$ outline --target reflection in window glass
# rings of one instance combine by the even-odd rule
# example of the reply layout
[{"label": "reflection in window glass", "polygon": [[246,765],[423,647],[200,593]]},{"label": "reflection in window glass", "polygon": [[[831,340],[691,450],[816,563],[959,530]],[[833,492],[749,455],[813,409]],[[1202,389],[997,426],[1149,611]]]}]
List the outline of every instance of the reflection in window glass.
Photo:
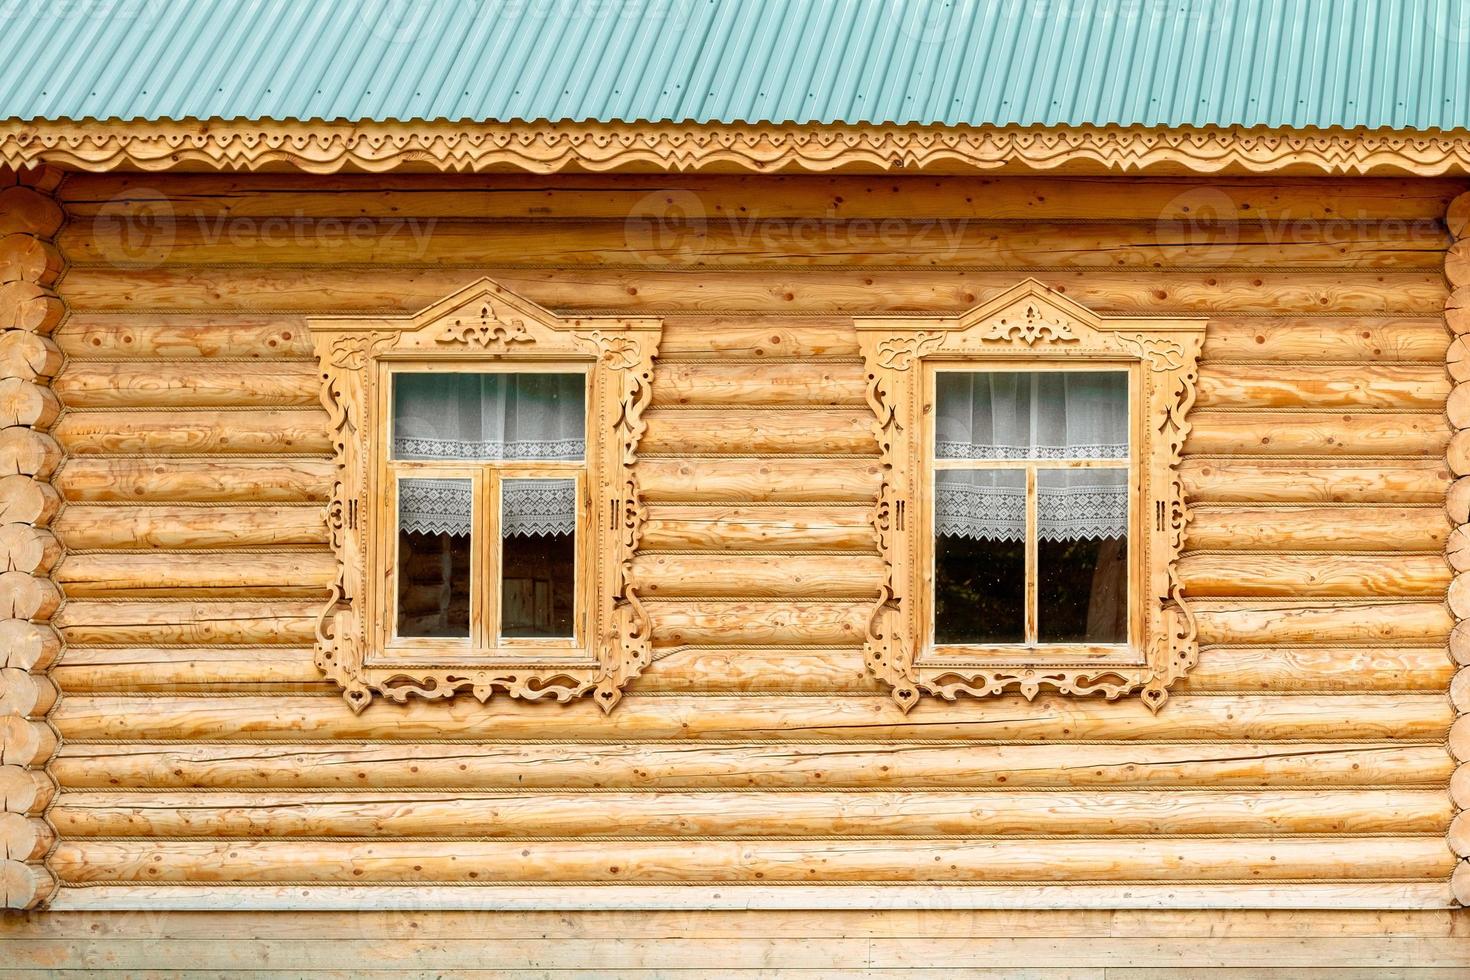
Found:
[{"label": "reflection in window glass", "polygon": [[585,458],[585,402],[586,376],[579,373],[421,373],[396,374],[393,391],[392,455],[394,459],[488,461],[581,460]]},{"label": "reflection in window glass", "polygon": [[1038,470],[1037,479],[1038,567],[1038,629],[1040,642],[1126,643],[1127,639],[1127,545],[1129,490],[1127,469],[1090,469]]},{"label": "reflection in window glass", "polygon": [[404,479],[399,484],[397,635],[404,637],[469,638],[470,620],[472,481],[466,479]]},{"label": "reflection in window glass", "polygon": [[937,377],[936,458],[947,459],[1029,460],[1098,458],[1121,459],[1128,457],[1128,375],[1121,371],[1055,371],[1051,372],[941,372]]},{"label": "reflection in window glass", "polygon": [[576,480],[569,478],[518,478],[502,480],[501,599],[501,635],[506,638],[541,638],[564,639],[574,637],[576,573]]},{"label": "reflection in window glass", "polygon": [[1025,637],[1025,572],[1026,474],[1021,469],[943,470],[936,474],[935,555],[935,641],[941,643],[1023,642]]}]

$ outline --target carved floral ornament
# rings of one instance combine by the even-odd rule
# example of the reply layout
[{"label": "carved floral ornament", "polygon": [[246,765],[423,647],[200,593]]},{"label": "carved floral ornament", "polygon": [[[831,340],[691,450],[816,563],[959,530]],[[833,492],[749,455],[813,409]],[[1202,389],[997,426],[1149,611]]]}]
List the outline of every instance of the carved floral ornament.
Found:
[{"label": "carved floral ornament", "polygon": [[[868,395],[882,456],[883,478],[872,519],[884,561],[884,579],[868,625],[864,651],[868,669],[891,686],[893,698],[907,711],[925,694],[952,700],[960,695],[991,696],[1015,690],[1032,699],[1044,688],[1066,694],[1100,694],[1112,700],[1137,690],[1153,711],[1165,703],[1169,685],[1195,665],[1198,651],[1196,627],[1175,568],[1189,517],[1178,472],[1181,451],[1190,427],[1186,416],[1194,401],[1205,320],[1101,316],[1031,279],[958,317],[855,317],[867,371]],[[1056,647],[976,648],[961,655],[936,655],[924,597],[934,594],[922,497],[930,492],[926,433],[933,406],[926,404],[926,363],[1021,363],[1041,369],[1059,362],[1131,367],[1137,374],[1135,411],[1141,415],[1130,478],[1140,501],[1130,540],[1130,614],[1140,625],[1127,647],[1102,658],[1068,657]]]},{"label": "carved floral ornament", "polygon": [[[661,333],[661,319],[607,317],[562,318],[485,278],[413,315],[399,316],[308,317],[323,380],[321,400],[329,415],[337,468],[327,520],[338,573],[317,625],[316,664],[342,687],[350,707],[359,712],[377,695],[401,703],[412,695],[434,700],[468,692],[483,702],[497,692],[524,699],[567,701],[589,693],[605,711],[617,705],[623,687],[646,667],[650,658],[649,619],[630,580],[630,566],[646,514],[632,466],[645,426],[640,417],[650,398],[652,367]],[[379,639],[389,603],[375,583],[396,523],[384,507],[388,367],[392,365],[437,363],[473,369],[477,362],[512,363],[585,361],[590,367],[588,453],[591,500],[608,502],[609,518],[597,509],[588,523],[589,546],[582,574],[593,577],[585,647],[572,656],[548,655],[546,664],[478,652],[459,663],[441,650],[400,664],[401,655],[382,649]]]}]

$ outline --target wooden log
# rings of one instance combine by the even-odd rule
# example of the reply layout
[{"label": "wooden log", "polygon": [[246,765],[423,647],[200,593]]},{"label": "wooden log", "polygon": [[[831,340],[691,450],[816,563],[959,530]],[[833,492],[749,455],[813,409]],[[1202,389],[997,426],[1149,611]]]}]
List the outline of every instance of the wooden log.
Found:
[{"label": "wooden log", "polygon": [[1265,458],[1246,460],[1198,458],[1185,458],[1180,467],[1180,478],[1192,503],[1275,503],[1326,502],[1362,504],[1442,504],[1447,486],[1453,478],[1443,458],[1384,460],[1380,462],[1276,459]]},{"label": "wooden log", "polygon": [[0,765],[0,799],[4,800],[7,812],[35,815],[43,813],[55,797],[56,785],[44,769],[25,768],[18,765]]},{"label": "wooden log", "polygon": [[1458,476],[1470,475],[1470,430],[1460,430],[1453,435],[1449,442],[1446,452],[1447,463],[1451,471]]},{"label": "wooden log", "polygon": [[315,639],[315,628],[322,604],[318,601],[147,601],[97,602],[70,600],[53,622],[71,644],[267,644],[285,646],[311,646]]},{"label": "wooden log", "polygon": [[1283,644],[1353,643],[1389,641],[1407,644],[1442,643],[1455,623],[1443,601],[1400,601],[1388,600],[1343,602],[1257,599],[1253,600],[1219,600],[1199,599],[1189,603],[1198,623],[1200,643],[1249,646]]},{"label": "wooden log", "polygon": [[0,333],[0,376],[28,382],[44,381],[55,375],[63,360],[63,355],[50,339],[27,331],[9,330]]},{"label": "wooden log", "polygon": [[879,837],[966,836],[1239,834],[1314,835],[1345,833],[1440,834],[1454,815],[1448,796],[1433,789],[1273,791],[1151,793],[1121,792],[975,794],[971,792],[803,792],[607,793],[405,793],[386,799],[367,794],[161,792],[155,796],[110,792],[66,793],[47,815],[63,838],[118,837],[455,837],[472,828],[486,838],[603,835],[610,826],[634,828],[639,837]]},{"label": "wooden log", "polygon": [[65,499],[75,502],[204,503],[228,502],[289,503],[327,501],[337,466],[330,460],[292,458],[272,459],[180,459],[162,457],[151,459],[115,459],[71,458],[52,481]]},{"label": "wooden log", "polygon": [[[1446,354],[1447,371],[1453,381],[1463,383],[1470,380],[1470,340],[1465,332],[1461,332],[1449,345]],[[1458,313],[1464,312],[1470,314],[1470,307],[1463,310],[1446,310],[1446,321],[1453,323],[1459,319]],[[1470,324],[1470,315],[1464,319]]]},{"label": "wooden log", "polygon": [[370,788],[384,790],[461,788],[521,790],[610,789],[819,789],[823,787],[877,789],[1153,788],[1172,793],[1184,788],[1242,788],[1419,787],[1442,792],[1455,766],[1442,744],[1367,742],[1073,744],[1069,743],[944,745],[919,742],[811,742],[797,739],[780,743],[548,743],[290,744],[64,743],[50,769],[71,792],[87,789],[318,789]]},{"label": "wooden log", "polygon": [[1449,487],[1446,493],[1445,506],[1448,517],[1453,525],[1458,525],[1470,522],[1470,478],[1462,478],[1455,480]]},{"label": "wooden log", "polygon": [[1244,553],[1211,552],[1186,554],[1176,566],[1187,594],[1198,597],[1295,596],[1442,596],[1451,582],[1451,571],[1442,554],[1394,554],[1380,553],[1355,555]]},{"label": "wooden log", "polygon": [[219,597],[247,596],[292,598],[324,595],[336,577],[336,558],[325,550],[239,554],[221,553],[69,553],[52,572],[52,577],[72,598]]},{"label": "wooden log", "polygon": [[871,602],[794,601],[729,602],[683,600],[650,604],[654,644],[669,646],[714,644],[748,646],[793,645],[860,645],[865,637]]},{"label": "wooden log", "polygon": [[1346,370],[1336,365],[1321,367],[1292,364],[1259,364],[1239,365],[1210,363],[1200,372],[1196,408],[1372,408],[1404,411],[1441,409],[1451,390],[1442,365],[1380,364],[1358,365]]},{"label": "wooden log", "polygon": [[14,714],[0,715],[0,763],[9,766],[22,766],[42,769],[54,753],[58,743],[56,732],[43,721],[29,719]]},{"label": "wooden log", "polygon": [[877,597],[885,565],[879,555],[830,554],[816,555],[722,555],[713,553],[697,555],[638,555],[631,564],[631,583],[642,596],[657,598],[662,596],[807,597]]},{"label": "wooden log", "polygon": [[45,575],[55,563],[62,553],[62,547],[55,534],[44,528],[35,527],[29,524],[0,524],[0,569],[25,572],[32,575]]},{"label": "wooden log", "polygon": [[861,362],[807,362],[763,364],[688,362],[660,363],[656,369],[652,388],[654,405],[816,405],[833,406],[866,404],[866,375]]},{"label": "wooden log", "polygon": [[48,386],[17,378],[0,378],[0,426],[27,426],[37,429],[48,429],[57,417],[61,407],[56,395]]},{"label": "wooden log", "polygon": [[324,507],[316,506],[245,505],[223,508],[172,506],[132,506],[71,504],[57,518],[52,527],[72,550],[160,548],[200,548],[265,547],[281,545],[325,545],[329,542]]},{"label": "wooden log", "polygon": [[1209,320],[1202,358],[1210,364],[1249,360],[1415,362],[1443,365],[1450,340],[1441,317],[1284,317],[1276,318],[1248,317],[1234,318],[1222,313]]},{"label": "wooden log", "polygon": [[43,528],[49,524],[60,506],[60,497],[51,485],[28,476],[16,474],[0,477],[0,523],[21,523]]},{"label": "wooden log", "polygon": [[70,408],[185,408],[214,406],[311,407],[319,403],[321,388],[320,374],[314,363],[298,362],[193,364],[195,363],[126,361],[112,362],[72,360],[52,384],[56,392]]},{"label": "wooden log", "polygon": [[19,619],[2,619],[0,623],[0,665],[28,670],[44,670],[52,664],[60,651],[60,637],[52,626]]},{"label": "wooden log", "polygon": [[[732,503],[805,502],[837,503],[852,502],[870,505],[876,501],[883,466],[879,460],[864,458],[831,458],[651,459],[640,458],[635,467],[644,500],[655,502]],[[647,453],[646,445],[640,445],[640,453]]]},{"label": "wooden log", "polygon": [[878,447],[873,432],[873,411],[865,408],[803,409],[764,411],[731,409],[651,410],[643,416],[648,426],[639,444],[640,455],[713,453],[747,456],[773,454],[830,454],[877,455]]},{"label": "wooden log", "polygon": [[53,285],[59,276],[64,264],[61,253],[55,245],[34,233],[14,232],[0,236],[0,282],[28,282],[46,286]]},{"label": "wooden log", "polygon": [[1291,228],[1298,221],[1421,219],[1438,224],[1464,186],[1457,178],[1423,176],[1332,181],[1275,177],[1233,177],[1201,188],[1197,174],[1118,183],[1113,177],[1030,175],[731,175],[691,172],[673,181],[665,174],[620,174],[615,182],[600,174],[412,174],[186,173],[172,171],[141,176],[120,172],[72,173],[59,194],[74,220],[115,213],[119,201],[168,204],[176,218],[217,224],[220,218],[337,217],[393,218],[403,216],[490,220],[539,218],[622,219],[661,202],[650,193],[676,195],[663,204],[682,205],[691,194],[706,217],[747,216],[757,208],[760,217],[1019,219],[1025,221],[1198,221],[1269,222]]},{"label": "wooden log", "polygon": [[56,888],[56,881],[46,867],[39,864],[7,860],[0,860],[0,908],[19,910],[35,908],[47,901]]},{"label": "wooden log", "polygon": [[1371,550],[1433,551],[1443,549],[1451,536],[1449,519],[1440,506],[1385,506],[1321,507],[1292,505],[1261,507],[1202,505],[1192,508],[1192,517],[1186,529],[1186,549],[1284,550],[1340,551]]},{"label": "wooden log", "polygon": [[45,715],[58,697],[57,687],[49,678],[41,674],[33,674],[26,668],[6,666],[0,668],[0,713],[13,715],[23,718],[39,718]]},{"label": "wooden log", "polygon": [[1199,664],[1171,688],[1175,693],[1223,691],[1360,691],[1443,690],[1449,682],[1454,668],[1442,646],[1400,647],[1307,646],[1235,647],[1211,646],[1201,650]]},{"label": "wooden log", "polygon": [[[962,312],[1015,285],[1017,273],[940,270],[868,271],[794,271],[774,278],[769,270],[703,271],[694,279],[683,271],[580,269],[539,270],[484,266],[474,270],[512,291],[557,312],[620,309],[645,313],[674,310],[712,312],[745,311],[842,314],[861,314],[925,310]],[[89,266],[70,269],[66,282],[68,304],[88,313],[148,308],[171,313],[259,313],[261,297],[270,297],[272,314],[396,310],[418,311],[465,285],[465,271],[452,267],[402,268],[380,267],[371,277],[351,268],[315,267],[261,268],[233,266],[133,269],[110,266]],[[1073,271],[1042,267],[1032,271],[1037,280],[1094,310],[1202,315],[1218,311],[1282,314],[1317,312],[1368,314],[1433,315],[1443,310],[1447,293],[1441,270],[1379,272],[1371,276],[1345,276],[1336,272],[1186,272],[1082,269]]]},{"label": "wooden log", "polygon": [[310,335],[301,317],[240,314],[221,316],[206,314],[171,315],[124,312],[108,314],[73,312],[53,334],[54,341],[69,357],[93,357],[185,360],[203,358],[311,359],[313,351]]},{"label": "wooden log", "polygon": [[[862,358],[851,317],[807,317],[799,318],[676,314],[665,317],[659,347],[661,362],[666,366],[676,362],[680,356],[717,354],[734,358],[757,359],[786,358]],[[1442,325],[1436,317],[1435,323],[1443,334]],[[1444,361],[1441,349],[1439,360]]]},{"label": "wooden log", "polygon": [[49,193],[32,187],[16,185],[0,189],[0,235],[24,233],[44,238],[52,238],[62,226],[65,220],[65,214],[57,200]]},{"label": "wooden log", "polygon": [[1442,693],[1421,695],[1199,696],[1171,698],[1167,710],[1156,715],[1136,700],[1119,703],[1061,697],[966,699],[953,703],[923,702],[907,715],[888,697],[732,696],[629,696],[608,716],[589,699],[553,707],[500,697],[484,704],[460,698],[448,705],[413,700],[391,712],[352,713],[342,700],[328,697],[150,697],[146,713],[128,710],[129,698],[103,695],[66,697],[52,710],[51,720],[64,739],[221,740],[237,737],[282,741],[305,738],[415,740],[468,737],[490,729],[502,738],[739,740],[791,732],[803,737],[840,740],[937,738],[1009,741],[1065,738],[1110,740],[1205,739],[1307,739],[1440,740],[1455,714]]},{"label": "wooden log", "polygon": [[57,837],[47,821],[8,810],[0,813],[0,851],[7,860],[27,862],[41,861]]},{"label": "wooden log", "polygon": [[336,690],[335,685],[325,679],[314,663],[311,648],[252,647],[238,648],[186,647],[69,647],[64,661],[51,668],[50,678],[69,694],[89,692],[153,691],[166,693],[247,690],[305,694]]},{"label": "wooden log", "polygon": [[0,571],[0,618],[27,619],[41,621],[47,621],[60,605],[61,596],[56,586],[50,578],[38,577],[20,571]]},{"label": "wooden log", "polygon": [[24,426],[0,427],[0,477],[23,475],[45,480],[52,474],[61,461],[63,455],[60,447],[50,435]]},{"label": "wooden log", "polygon": [[327,416],[321,409],[283,409],[229,411],[198,409],[175,412],[112,410],[71,411],[54,428],[53,435],[68,454],[89,455],[131,454],[152,455],[209,453],[268,454],[296,453],[325,455],[331,452]]},{"label": "wooden log", "polygon": [[0,330],[21,330],[45,335],[51,333],[64,316],[67,308],[51,289],[29,282],[11,282],[0,284]]},{"label": "wooden log", "polygon": [[1450,794],[1455,806],[1463,810],[1469,808],[1470,802],[1470,763],[1463,763],[1456,767],[1451,777],[1450,784]]},{"label": "wooden log", "polygon": [[1341,878],[1441,879],[1452,871],[1456,860],[1440,837],[1381,837],[1370,850],[1347,838],[1311,838],[1153,841],[1149,839],[909,842],[898,840],[807,842],[622,842],[611,858],[606,843],[578,841],[337,842],[253,841],[238,842],[62,841],[51,855],[51,866],[63,881],[423,881],[801,881],[1143,880]]},{"label": "wooden log", "polygon": [[1454,673],[1449,684],[1449,690],[1451,702],[1459,713],[1470,713],[1470,671],[1462,669]]},{"label": "wooden log", "polygon": [[784,550],[876,551],[877,542],[867,505],[787,507],[779,506],[687,506],[658,504],[651,507],[642,531],[640,547],[643,551],[676,550],[740,551],[761,549]]},{"label": "wooden log", "polygon": [[1205,409],[1190,413],[1192,429],[1184,447],[1187,454],[1292,455],[1351,455],[1434,456],[1444,453],[1450,437],[1442,412],[1365,414],[1270,411],[1225,413]]}]

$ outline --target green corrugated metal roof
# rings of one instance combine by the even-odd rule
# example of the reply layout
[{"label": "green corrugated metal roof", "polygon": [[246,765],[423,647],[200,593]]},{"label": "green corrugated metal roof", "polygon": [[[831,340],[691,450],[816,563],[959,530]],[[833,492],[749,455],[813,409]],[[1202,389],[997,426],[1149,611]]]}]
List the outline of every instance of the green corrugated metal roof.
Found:
[{"label": "green corrugated metal roof", "polygon": [[134,119],[519,120],[1074,125],[1470,128],[1470,0],[484,0],[0,0],[0,118]]}]

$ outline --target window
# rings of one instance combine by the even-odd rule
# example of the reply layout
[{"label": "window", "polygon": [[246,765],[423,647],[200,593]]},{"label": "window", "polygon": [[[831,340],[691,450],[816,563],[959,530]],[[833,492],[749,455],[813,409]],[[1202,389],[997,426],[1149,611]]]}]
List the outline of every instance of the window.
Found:
[{"label": "window", "polygon": [[393,700],[451,697],[464,690],[483,700],[498,692],[521,698],[565,701],[588,693],[610,711],[622,687],[649,662],[648,623],[626,571],[641,528],[643,510],[632,468],[661,322],[637,318],[561,318],[485,280],[411,317],[310,318],[336,435],[338,474],[329,520],[340,573],[318,629],[317,665],[340,683],[351,706],[360,711],[375,694]]},{"label": "window", "polygon": [[1163,705],[1169,683],[1193,665],[1197,652],[1194,625],[1174,568],[1188,515],[1177,470],[1193,394],[1203,321],[1100,317],[1032,280],[957,318],[858,318],[886,474],[874,518],[887,574],[869,626],[866,662],[907,709],[924,693],[942,697],[998,695],[1014,689],[1032,698],[1042,689],[1115,698],[1138,689],[1151,709]]}]

